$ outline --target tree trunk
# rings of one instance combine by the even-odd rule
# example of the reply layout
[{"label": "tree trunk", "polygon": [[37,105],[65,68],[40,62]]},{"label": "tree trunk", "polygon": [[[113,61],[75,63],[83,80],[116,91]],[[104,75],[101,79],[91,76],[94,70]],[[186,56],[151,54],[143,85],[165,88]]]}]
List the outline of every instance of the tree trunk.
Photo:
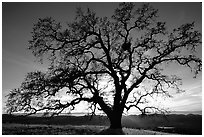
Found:
[{"label": "tree trunk", "polygon": [[122,127],[121,120],[124,107],[123,107],[119,104],[115,105],[113,108],[113,109],[108,106],[106,105],[108,104],[105,104],[102,97],[98,97],[97,99],[97,103],[99,104],[102,109],[106,114],[108,116],[110,123],[110,129],[122,129]]},{"label": "tree trunk", "polygon": [[110,128],[113,129],[122,129],[121,119],[122,117],[122,113],[118,112],[114,112],[108,117],[110,121]]}]

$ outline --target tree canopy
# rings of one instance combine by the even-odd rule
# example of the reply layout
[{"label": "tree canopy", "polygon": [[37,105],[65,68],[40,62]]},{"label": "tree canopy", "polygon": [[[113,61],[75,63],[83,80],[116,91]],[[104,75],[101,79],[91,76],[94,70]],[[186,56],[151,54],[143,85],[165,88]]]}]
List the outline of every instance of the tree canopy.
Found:
[{"label": "tree canopy", "polygon": [[[163,111],[155,106],[148,106],[148,101],[144,98],[158,94],[162,94],[166,96],[170,96],[169,92],[173,90],[180,92],[182,91],[179,87],[181,80],[178,76],[164,73],[164,66],[173,63],[190,69],[195,76],[202,70],[202,60],[196,56],[196,48],[201,45],[201,33],[194,29],[194,22],[184,24],[170,31],[166,28],[166,23],[158,20],[158,10],[153,8],[150,4],[144,4],[139,8],[136,9],[134,3],[120,3],[118,7],[111,18],[105,17],[98,17],[96,13],[89,8],[85,11],[80,8],[77,9],[75,20],[67,24],[66,28],[52,18],[48,17],[40,19],[34,25],[32,33],[32,38],[29,42],[29,48],[35,56],[41,60],[47,59],[51,62],[47,72],[42,72],[38,71],[28,73],[25,79],[19,88],[14,89],[9,93],[7,102],[8,112],[23,111],[33,113],[44,110],[53,112],[57,114],[62,112],[66,109],[73,110],[75,105],[83,101],[88,102],[93,113],[98,109],[104,111],[110,119],[117,113],[121,116],[124,110],[128,110],[133,107],[137,108],[142,114],[152,110]],[[66,95],[66,99],[57,97],[59,95]],[[140,104],[147,104],[146,106]]]}]

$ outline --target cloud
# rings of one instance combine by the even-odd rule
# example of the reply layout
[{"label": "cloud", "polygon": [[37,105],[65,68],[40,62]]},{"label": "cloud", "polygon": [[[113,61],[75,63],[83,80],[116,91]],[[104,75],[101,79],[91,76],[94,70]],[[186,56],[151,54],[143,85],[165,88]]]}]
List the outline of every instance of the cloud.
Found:
[{"label": "cloud", "polygon": [[[45,71],[47,68],[46,62],[45,64],[41,64],[37,62],[34,61],[34,58],[30,57],[33,55],[28,55],[28,53],[21,54],[17,54],[13,52],[6,50],[3,49],[3,56],[2,61],[3,59],[3,64],[7,62],[8,63],[10,63],[14,68],[16,65],[20,66],[29,72],[29,71],[38,70]],[[5,65],[2,66],[6,69],[7,66],[3,66]]]},{"label": "cloud", "polygon": [[173,105],[172,110],[177,111],[201,111],[202,109],[202,103],[198,101],[199,102],[191,102],[185,101],[183,105],[174,106]]},{"label": "cloud", "polygon": [[202,95],[201,84],[200,86],[192,88],[192,89],[188,91],[190,92],[187,92],[179,94],[173,98],[169,99],[166,103],[165,101],[166,106],[173,110],[179,111],[183,110],[185,111],[198,110],[202,110]]}]

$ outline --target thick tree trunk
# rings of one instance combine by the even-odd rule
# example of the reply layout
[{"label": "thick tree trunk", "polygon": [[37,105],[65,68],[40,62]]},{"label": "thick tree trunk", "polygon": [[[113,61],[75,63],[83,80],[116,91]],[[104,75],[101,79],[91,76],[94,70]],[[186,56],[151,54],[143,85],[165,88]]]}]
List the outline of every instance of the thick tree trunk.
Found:
[{"label": "thick tree trunk", "polygon": [[122,117],[122,113],[121,109],[120,111],[115,111],[111,110],[111,111],[108,112],[110,113],[106,113],[109,119],[110,125],[111,126],[107,129],[103,130],[98,134],[105,135],[125,135],[125,134],[122,129],[121,119]]},{"label": "thick tree trunk", "polygon": [[122,129],[121,118],[122,120],[122,113],[120,112],[114,112],[109,116],[108,117],[110,121],[110,128],[113,129]]},{"label": "thick tree trunk", "polygon": [[100,106],[104,112],[105,112],[109,119],[110,123],[110,129],[122,129],[121,119],[122,117],[123,110],[124,106],[123,108],[120,104],[116,104],[115,106],[115,103],[113,108],[111,108],[104,103],[103,98],[97,98],[97,102]]}]

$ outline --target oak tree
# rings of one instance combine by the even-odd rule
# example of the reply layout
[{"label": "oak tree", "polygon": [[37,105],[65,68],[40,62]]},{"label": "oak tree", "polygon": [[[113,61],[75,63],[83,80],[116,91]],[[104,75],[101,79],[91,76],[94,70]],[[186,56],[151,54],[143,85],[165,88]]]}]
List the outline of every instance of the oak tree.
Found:
[{"label": "oak tree", "polygon": [[196,51],[197,47],[201,46],[201,32],[194,30],[194,22],[184,24],[170,31],[166,28],[166,23],[158,20],[158,10],[153,8],[150,4],[143,4],[140,8],[136,8],[135,3],[120,3],[118,7],[111,18],[105,17],[98,17],[89,7],[85,12],[80,8],[77,9],[75,20],[65,27],[50,17],[40,19],[34,25],[32,33],[32,40],[29,41],[29,48],[36,57],[43,61],[47,59],[50,64],[47,72],[35,71],[37,72],[29,72],[19,88],[11,90],[8,96],[7,107],[9,112],[25,111],[26,113],[33,114],[39,112],[53,112],[53,114],[58,114],[67,110],[72,111],[75,107],[75,105],[81,102],[88,102],[93,113],[97,110],[103,111],[109,119],[110,123],[110,128],[121,128],[121,118],[124,111],[134,107],[144,114],[151,111],[158,111],[162,112],[163,110],[154,106],[149,106],[147,98],[157,94],[161,94],[166,96],[170,96],[170,90],[181,91],[179,87],[181,80],[178,76],[164,73],[165,66],[172,63],[181,66],[189,68],[195,76],[202,70],[202,60],[196,56]]}]

